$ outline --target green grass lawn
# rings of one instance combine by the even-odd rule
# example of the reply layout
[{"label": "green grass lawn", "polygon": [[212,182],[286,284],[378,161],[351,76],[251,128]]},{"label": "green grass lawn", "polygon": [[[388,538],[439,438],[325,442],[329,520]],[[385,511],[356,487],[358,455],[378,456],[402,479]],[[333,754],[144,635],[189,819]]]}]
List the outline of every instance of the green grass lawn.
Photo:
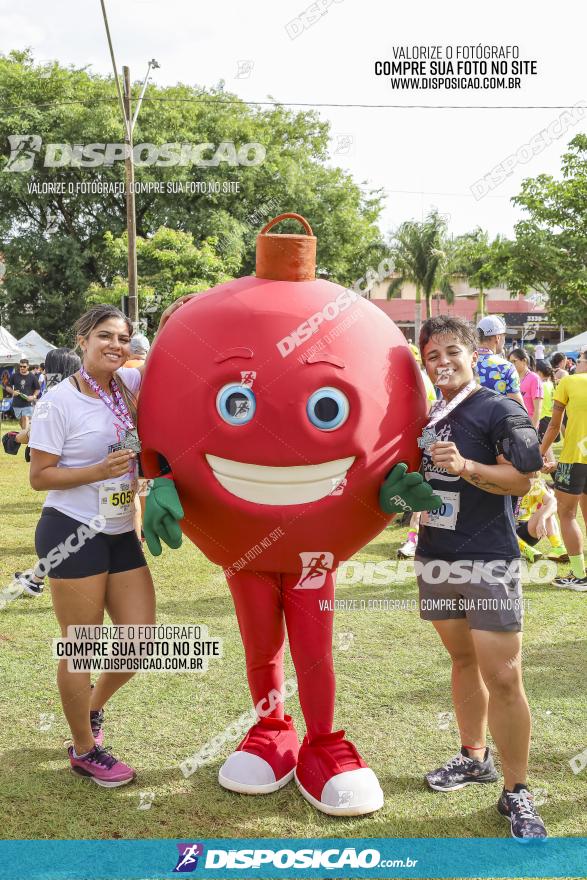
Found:
[{"label": "green grass lawn", "polygon": [[[458,750],[459,740],[454,718],[439,726],[439,714],[451,712],[448,659],[432,627],[411,611],[337,613],[334,651],[338,685],[336,725],[344,727],[378,775],[385,794],[385,808],[370,817],[333,820],[317,812],[302,799],[293,783],[273,795],[255,798],[228,793],[217,784],[217,769],[229,750],[185,780],[177,766],[250,707],[241,643],[229,592],[220,570],[207,561],[189,541],[178,551],[168,551],[150,562],[157,590],[159,622],[206,623],[211,636],[223,639],[223,659],[211,663],[207,674],[140,674],[114,697],[107,709],[106,744],[138,770],[137,783],[111,791],[80,781],[69,772],[64,743],[68,736],[55,682],[56,661],[51,657],[51,639],[59,635],[48,592],[39,599],[20,597],[0,612],[0,835],[4,838],[74,838],[349,837],[412,837],[507,836],[510,829],[494,808],[501,787],[469,788],[446,795],[430,792],[422,782],[422,773],[437,766]],[[574,776],[568,760],[587,747],[586,639],[587,595],[558,590],[545,583],[528,586],[525,632],[525,680],[534,720],[530,782],[547,799],[541,809],[552,835],[587,835],[587,770]],[[0,453],[1,585],[10,584],[13,571],[30,567],[35,561],[33,536],[43,497],[30,489],[22,450],[16,458]],[[397,585],[349,585],[338,588],[339,599],[416,598],[415,581]],[[390,527],[358,555],[359,560],[374,562],[394,556],[406,530]],[[301,713],[295,695],[288,707],[303,732]],[[140,792],[154,793],[151,809],[139,809]],[[56,716],[48,731],[40,730],[41,714]],[[338,633],[353,632],[352,644],[343,650]]]}]

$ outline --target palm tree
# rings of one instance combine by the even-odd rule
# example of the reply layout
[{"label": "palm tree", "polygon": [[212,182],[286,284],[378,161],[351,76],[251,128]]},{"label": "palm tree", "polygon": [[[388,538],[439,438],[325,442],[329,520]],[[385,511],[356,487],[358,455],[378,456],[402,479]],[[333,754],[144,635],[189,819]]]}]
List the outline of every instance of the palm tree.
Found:
[{"label": "palm tree", "polygon": [[431,317],[432,296],[437,289],[449,302],[453,301],[454,293],[450,280],[448,251],[446,237],[446,225],[444,220],[434,209],[423,222],[407,221],[402,224],[396,233],[392,249],[398,274],[391,280],[387,293],[388,299],[393,297],[406,282],[412,282],[416,288],[415,341],[419,338],[421,323],[421,296],[424,292],[426,307],[426,316]]},{"label": "palm tree", "polygon": [[504,282],[508,265],[511,243],[498,235],[491,243],[486,231],[478,228],[471,232],[458,237],[454,242],[454,253],[452,263],[454,271],[467,277],[470,285],[478,290],[476,321],[485,315],[485,298],[486,290]]}]

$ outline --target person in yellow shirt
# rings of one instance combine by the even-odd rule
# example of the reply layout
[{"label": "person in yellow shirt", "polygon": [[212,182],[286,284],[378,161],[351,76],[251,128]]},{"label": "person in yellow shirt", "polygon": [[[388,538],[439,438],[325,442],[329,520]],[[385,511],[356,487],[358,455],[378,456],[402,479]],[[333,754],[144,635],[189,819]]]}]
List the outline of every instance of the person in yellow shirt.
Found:
[{"label": "person in yellow shirt", "polygon": [[411,343],[409,343],[409,347],[413,354],[419,367],[424,384],[428,405],[428,411],[430,408],[431,404],[436,403],[438,398],[435,387],[422,365],[422,361],[419,349]]},{"label": "person in yellow shirt", "polygon": [[538,428],[539,439],[542,441],[553,413],[553,409],[555,385],[554,371],[548,361],[539,359],[536,363],[536,371],[542,381],[543,393],[541,412]]},{"label": "person in yellow shirt", "polygon": [[[414,558],[420,521],[420,512],[414,512],[411,516],[407,538],[405,542],[398,550],[398,556],[405,558]],[[428,411],[437,400],[437,396],[435,387],[424,368],[423,370],[421,356],[418,347],[409,342],[409,346],[419,366],[424,384],[428,406]]]},{"label": "person in yellow shirt", "polygon": [[527,560],[532,563],[543,554],[534,549],[542,538],[548,538],[551,547],[550,551],[546,554],[547,558],[559,562],[568,562],[569,558],[561,539],[559,526],[556,515],[557,503],[554,494],[544,481],[542,477],[538,476],[533,481],[529,492],[522,498],[518,518],[517,533],[520,550]]},{"label": "person in yellow shirt", "polygon": [[563,538],[569,557],[571,571],[568,576],[554,578],[555,585],[581,592],[587,592],[587,577],[583,552],[583,536],[577,521],[577,512],[579,505],[584,519],[587,523],[587,351],[583,351],[577,365],[576,374],[562,377],[556,386],[553,405],[553,414],[541,445],[541,453],[545,458],[559,433],[563,415],[566,411],[567,423],[562,451],[554,477],[555,493]]}]

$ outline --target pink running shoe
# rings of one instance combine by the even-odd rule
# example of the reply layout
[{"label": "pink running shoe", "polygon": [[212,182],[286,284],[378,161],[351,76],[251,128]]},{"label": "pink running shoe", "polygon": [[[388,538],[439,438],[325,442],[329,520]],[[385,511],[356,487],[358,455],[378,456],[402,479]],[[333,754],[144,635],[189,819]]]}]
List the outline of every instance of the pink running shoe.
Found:
[{"label": "pink running shoe", "polygon": [[104,741],[104,732],[103,728],[104,718],[104,713],[103,709],[90,711],[90,723],[95,742],[97,746],[102,746]]},{"label": "pink running shoe", "polygon": [[132,782],[136,775],[134,769],[118,760],[107,751],[99,746],[95,746],[89,753],[81,757],[75,757],[73,747],[68,747],[68,752],[72,769],[76,774],[89,779],[103,787],[118,787]]}]

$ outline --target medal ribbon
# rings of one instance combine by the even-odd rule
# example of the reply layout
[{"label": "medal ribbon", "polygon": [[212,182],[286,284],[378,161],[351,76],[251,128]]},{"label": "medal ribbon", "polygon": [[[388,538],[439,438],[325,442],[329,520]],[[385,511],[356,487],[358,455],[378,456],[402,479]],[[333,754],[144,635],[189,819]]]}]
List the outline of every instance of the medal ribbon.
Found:
[{"label": "medal ribbon", "polygon": [[439,401],[432,407],[429,421],[426,426],[426,429],[432,428],[436,423],[447,416],[473,391],[477,384],[473,379],[447,404],[444,400]]},{"label": "medal ribbon", "polygon": [[106,393],[92,377],[87,372],[83,366],[79,370],[81,376],[88,385],[100,398],[115,416],[121,420],[128,431],[133,431],[135,426],[126,404],[115,379],[111,379],[110,386],[113,398],[109,397]]}]

